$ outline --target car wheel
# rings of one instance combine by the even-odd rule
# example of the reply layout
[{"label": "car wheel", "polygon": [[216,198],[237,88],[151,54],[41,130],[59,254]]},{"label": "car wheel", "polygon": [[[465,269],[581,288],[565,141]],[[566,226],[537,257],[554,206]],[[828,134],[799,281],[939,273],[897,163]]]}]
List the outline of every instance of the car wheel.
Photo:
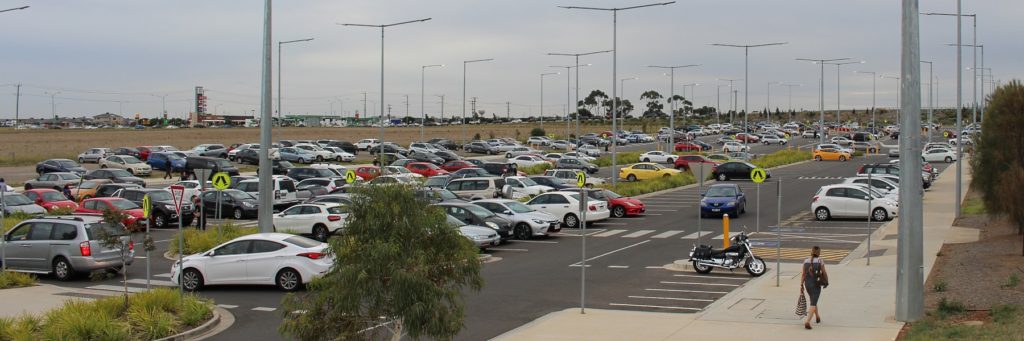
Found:
[{"label": "car wheel", "polygon": [[815,210],[815,218],[820,221],[825,221],[830,219],[830,210],[824,207],[820,207]]},{"label": "car wheel", "polygon": [[521,240],[529,240],[532,236],[532,231],[531,227],[527,224],[521,222],[515,226],[514,233],[515,238]]},{"label": "car wheel", "polygon": [[312,232],[313,238],[322,242],[326,242],[327,238],[329,237],[329,233],[324,225],[318,224],[312,228]]},{"label": "car wheel", "polygon": [[619,206],[614,206],[612,209],[612,216],[617,218],[621,218],[626,216],[626,211],[624,207],[625,206],[617,205]]},{"label": "car wheel", "polygon": [[32,185],[30,184],[25,184],[24,186],[24,190],[29,190],[33,189]]},{"label": "car wheel", "polygon": [[[135,175],[134,170],[130,169],[128,169],[128,172],[133,176],[137,175],[136,174]],[[104,166],[102,167],[100,168],[107,168]]]},{"label": "car wheel", "polygon": [[204,284],[204,280],[202,274],[197,270],[193,268],[185,269],[181,276],[181,280],[182,286],[185,290],[192,292],[200,290]]},{"label": "car wheel", "polygon": [[284,291],[294,291],[299,289],[302,284],[302,280],[300,274],[295,270],[290,268],[286,268],[279,271],[275,278],[276,278],[275,282],[278,288]]},{"label": "car wheel", "polygon": [[159,228],[166,228],[167,226],[167,220],[166,215],[160,213],[156,213],[153,219],[153,223],[154,227]]},{"label": "car wheel", "polygon": [[511,153],[506,153],[506,158],[512,158],[512,157]]},{"label": "car wheel", "polygon": [[563,220],[567,228],[577,228],[579,225],[579,221],[576,215],[571,213],[567,214],[566,214]]},{"label": "car wheel", "polygon": [[650,159],[649,158],[645,158],[641,161],[644,162],[650,162]]},{"label": "car wheel", "polygon": [[85,163],[85,162],[84,158],[78,158],[78,161],[81,165],[81,163]]},{"label": "car wheel", "polygon": [[945,156],[945,162],[948,163],[952,163],[953,161],[951,157],[947,156],[946,158]]},{"label": "car wheel", "polygon": [[884,221],[888,218],[887,213],[884,208],[877,208],[872,211],[872,220],[877,221]]},{"label": "car wheel", "polygon": [[317,157],[316,155],[316,160],[317,162],[321,162],[323,161],[323,157],[318,155]]},{"label": "car wheel", "polygon": [[637,181],[637,177],[633,174],[629,174],[626,179],[631,182]]},{"label": "car wheel", "polygon": [[822,157],[819,155],[815,155],[814,158],[815,161],[822,161]]},{"label": "car wheel", "polygon": [[675,159],[670,158],[666,160],[668,162],[665,162],[669,164],[673,164],[675,163]]},{"label": "car wheel", "polygon": [[842,155],[839,156],[839,161],[843,161],[844,162],[846,161],[846,157]]},{"label": "car wheel", "polygon": [[726,181],[728,180],[728,176],[726,174],[722,173],[720,173],[717,177],[719,182],[720,181]]},{"label": "car wheel", "polygon": [[66,258],[62,257],[57,257],[54,261],[52,265],[52,270],[54,275],[58,280],[63,281],[68,281],[72,279],[75,272],[71,264]]},{"label": "car wheel", "polygon": [[243,213],[241,209],[240,208],[236,208],[233,212],[233,218],[236,220],[241,220],[243,217]]},{"label": "car wheel", "polygon": [[336,157],[336,162],[342,162],[343,160],[341,156],[337,156],[339,157]]}]

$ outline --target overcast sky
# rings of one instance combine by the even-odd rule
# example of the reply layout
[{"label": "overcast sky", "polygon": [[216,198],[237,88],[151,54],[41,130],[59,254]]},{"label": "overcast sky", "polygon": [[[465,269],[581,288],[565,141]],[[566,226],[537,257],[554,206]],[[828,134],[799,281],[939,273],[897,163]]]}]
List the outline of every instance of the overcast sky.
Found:
[{"label": "overcast sky", "polygon": [[[421,65],[447,64],[426,70],[426,112],[438,113],[441,94],[445,95],[447,115],[462,113],[462,60],[494,58],[492,62],[469,64],[467,97],[477,97],[481,109],[504,115],[508,101],[514,117],[540,114],[540,73],[563,72],[546,78],[544,92],[545,113],[552,114],[564,111],[567,84],[565,70],[547,67],[575,63],[572,57],[547,56],[549,52],[578,53],[612,49],[612,13],[561,9],[557,5],[624,7],[649,3],[644,1],[514,0],[471,0],[275,1],[273,30],[276,104],[277,41],[310,38],[314,41],[284,45],[283,112],[295,114],[352,113],[363,110],[363,92],[367,93],[369,113],[374,116],[380,101],[380,30],[340,26],[335,23],[383,24],[430,17],[431,21],[389,28],[385,34],[385,100],[397,117],[406,114],[405,95],[409,95],[409,114],[419,116]],[[194,86],[205,86],[209,100],[208,110],[229,114],[251,113],[259,107],[263,1],[0,0],[0,8],[30,5],[28,10],[0,13],[0,118],[14,118],[15,84],[21,83],[21,118],[50,116],[52,92],[58,115],[66,116],[107,112],[153,116],[161,111],[161,94],[172,117],[181,117],[192,108]],[[698,82],[692,96],[697,105],[716,105],[717,79],[744,78],[743,49],[709,46],[713,43],[750,44],[784,42],[788,45],[750,49],[749,108],[756,111],[766,106],[769,81],[803,85],[791,88],[793,108],[817,109],[820,67],[794,58],[852,58],[866,63],[841,67],[842,107],[869,108],[872,100],[872,77],[852,71],[874,71],[891,77],[899,74],[900,1],[894,0],[725,0],[691,0],[665,6],[620,12],[618,19],[618,78],[639,77],[625,83],[625,97],[639,106],[639,93],[651,89],[668,94],[670,79],[648,65],[702,65],[676,71],[676,93],[682,94],[683,84]],[[996,79],[1004,82],[1021,76],[1024,28],[1020,21],[1024,0],[967,0],[962,12],[979,14],[978,43],[987,46],[985,58]],[[955,48],[944,45],[955,42],[955,17],[921,16],[921,59],[935,61],[939,106],[955,105]],[[593,63],[580,74],[581,98],[593,89],[612,90],[612,54],[581,57],[580,63]],[[897,81],[877,78],[877,106],[895,106]],[[825,66],[825,108],[836,107],[836,66]],[[921,1],[921,11],[955,13],[956,1]],[[771,86],[771,106],[787,110],[789,86]],[[971,71],[964,71],[964,105],[971,100]],[[971,44],[971,18],[964,18],[964,44]],[[743,81],[736,82],[741,110],[744,102]],[[964,67],[971,67],[971,49],[964,49]],[[722,107],[728,109],[728,89],[721,89]]]}]

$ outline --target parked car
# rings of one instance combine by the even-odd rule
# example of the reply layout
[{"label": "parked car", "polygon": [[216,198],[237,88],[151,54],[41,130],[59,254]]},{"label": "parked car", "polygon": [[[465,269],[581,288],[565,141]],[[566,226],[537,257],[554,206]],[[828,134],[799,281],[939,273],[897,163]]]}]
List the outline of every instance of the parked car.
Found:
[{"label": "parked car", "polygon": [[355,154],[350,153],[339,147],[325,146],[327,147],[323,147],[322,146],[323,150],[330,152],[333,159],[337,162],[353,162],[356,158]]},{"label": "parked car", "polygon": [[823,149],[815,149],[812,154],[815,161],[831,160],[846,161],[851,158],[851,154],[837,149],[829,148]]},{"label": "parked car", "polygon": [[309,151],[295,147],[284,147],[278,150],[282,160],[307,164],[313,163],[316,159],[316,155]]},{"label": "parked car", "polygon": [[568,188],[574,188],[575,186],[567,183],[561,179],[553,176],[538,175],[536,176],[529,176],[529,178],[539,185],[547,186],[555,190],[562,190]]},{"label": "parked car", "polygon": [[732,152],[745,152],[749,149],[744,145],[737,142],[726,142],[723,146],[723,151],[727,153]]},{"label": "parked car", "polygon": [[236,238],[202,253],[184,257],[181,262],[174,262],[171,269],[171,280],[175,285],[179,285],[179,276],[183,289],[190,291],[197,291],[208,285],[236,285],[241,284],[276,285],[278,289],[285,291],[294,291],[326,273],[334,264],[334,258],[327,254],[327,244],[301,236],[282,233],[259,233]]},{"label": "parked car", "polygon": [[674,147],[674,151],[679,152],[699,152],[703,150],[702,146],[696,143],[692,142],[677,142]]},{"label": "parked car", "polygon": [[475,141],[467,144],[463,146],[463,150],[467,152],[473,153],[490,154],[492,155],[497,154],[498,150],[497,147],[491,145],[486,142],[480,141]]},{"label": "parked car", "polygon": [[137,176],[149,176],[152,171],[152,167],[133,156],[111,155],[99,161],[100,168],[122,169],[127,171],[131,174]]},{"label": "parked car", "polygon": [[[179,216],[175,208],[174,201],[170,191],[166,189],[125,188],[114,193],[114,197],[122,198],[131,202],[140,207],[142,206],[145,197],[148,195],[150,199],[150,208],[152,224],[154,228],[165,228],[178,224]],[[183,226],[191,225],[194,217],[193,212],[193,207],[190,201],[183,197],[181,205],[181,218]]]},{"label": "parked car", "polygon": [[422,162],[414,162],[406,165],[405,168],[413,173],[418,174],[424,177],[431,177],[439,175],[445,175],[449,174],[449,172],[436,165],[432,163]]},{"label": "parked car", "polygon": [[550,162],[538,156],[534,155],[521,155],[507,160],[508,163],[515,164],[517,168],[525,168],[534,167],[542,165],[551,165]]},{"label": "parked car", "polygon": [[611,217],[620,218],[628,216],[636,216],[645,213],[646,207],[642,201],[631,197],[625,197],[607,189],[587,189],[571,188],[564,191],[576,192],[585,191],[589,198],[607,202],[610,210]]},{"label": "parked car", "polygon": [[[231,189],[220,191],[206,191],[201,194],[203,209],[206,216],[213,216],[213,218],[225,218],[229,217],[236,220],[256,218],[258,210],[258,199],[246,192]],[[215,216],[219,200],[221,216]]]},{"label": "parked car", "polygon": [[581,199],[580,193],[566,192],[549,192],[540,195],[530,200],[526,205],[536,210],[550,214],[561,220],[565,227],[572,228],[578,228],[582,213],[579,209],[580,200],[584,200],[587,205],[587,212],[586,219],[587,223],[600,221],[607,219],[610,215],[606,202],[593,199]]},{"label": "parked car", "polygon": [[[858,175],[865,175],[869,173],[874,174],[880,174],[899,175],[899,164],[877,164],[866,164],[861,166],[856,173]],[[931,185],[933,179],[933,175],[930,171],[926,171],[922,169],[921,173],[922,179],[922,184],[924,189],[928,189]]]},{"label": "parked car", "polygon": [[452,160],[454,161],[449,161],[441,165],[440,168],[449,172],[454,172],[464,168],[472,168],[477,166],[465,160]]},{"label": "parked car", "polygon": [[297,168],[290,168],[287,173],[288,177],[297,181],[302,181],[307,179],[316,178],[325,178],[338,177],[338,175],[334,172],[329,169],[323,168]]},{"label": "parked car", "polygon": [[355,172],[357,176],[362,178],[367,181],[370,181],[379,176],[381,176],[381,168],[374,166],[364,166],[356,168]]},{"label": "parked car", "polygon": [[[276,175],[272,177],[273,187],[272,186],[273,202],[274,207],[284,207],[292,205],[299,202],[303,199],[307,199],[310,195],[306,194],[306,198],[300,198],[298,189],[293,179],[286,176]],[[254,198],[259,199],[259,179],[254,180],[246,180],[239,183],[238,190],[247,193]]]},{"label": "parked car", "polygon": [[51,189],[33,189],[29,190],[25,190],[22,194],[31,200],[36,204],[47,210],[47,212],[52,212],[59,209],[67,209],[74,210],[78,208],[77,204],[66,197],[59,191]]},{"label": "parked car", "polygon": [[26,191],[35,188],[50,188],[59,191],[61,191],[65,185],[77,186],[82,180],[80,176],[74,173],[68,172],[55,172],[51,173],[46,173],[39,175],[36,179],[27,181],[25,182],[23,187]]},{"label": "parked car", "polygon": [[327,146],[330,147],[338,148],[354,156],[358,154],[359,148],[352,143],[345,141],[332,141],[327,143]]},{"label": "parked car", "polygon": [[297,191],[308,190],[321,190],[325,193],[330,192],[338,188],[343,187],[347,184],[345,179],[341,178],[309,178],[299,182],[295,186]]},{"label": "parked car", "polygon": [[591,145],[582,145],[576,148],[576,152],[584,154],[591,157],[597,157],[601,155],[602,151],[598,147]]},{"label": "parked car", "polygon": [[[545,171],[544,175],[558,178],[570,185],[576,188],[577,174],[580,170],[567,169],[550,169]],[[588,176],[585,182],[585,187],[592,187],[602,185],[606,182],[604,179],[596,177]]]},{"label": "parked car", "polygon": [[667,168],[655,163],[637,163],[620,169],[618,175],[620,179],[626,179],[627,181],[648,180],[661,178],[679,174],[681,171],[671,168]]},{"label": "parked car", "polygon": [[733,184],[715,184],[708,187],[707,191],[701,194],[702,198],[700,202],[700,217],[703,218],[713,215],[721,215],[728,214],[733,218],[738,217],[745,212],[746,202],[746,197],[740,186]]},{"label": "parked car", "polygon": [[186,159],[171,152],[153,152],[155,153],[150,153],[146,162],[154,169],[159,170],[166,170],[168,164],[170,164],[173,172],[180,172],[186,169]]},{"label": "parked car", "polygon": [[91,148],[78,155],[77,159],[79,163],[85,163],[87,162],[98,163],[100,159],[104,158],[108,156],[110,151],[108,148]]},{"label": "parked car", "polygon": [[[823,221],[838,217],[853,218],[867,218],[870,214],[871,220],[882,221],[896,217],[898,213],[898,205],[896,201],[869,190],[861,184],[840,184],[823,186],[816,193],[812,199],[811,210],[814,214],[816,219]],[[869,194],[871,206],[869,207]]]},{"label": "parked car", "polygon": [[74,161],[67,159],[49,159],[36,164],[36,173],[40,174],[56,172],[69,172],[77,174],[81,176],[85,174],[87,170]]},{"label": "parked car", "polygon": [[682,155],[675,161],[674,166],[677,170],[687,171],[691,168],[692,164],[701,164],[718,165],[718,162],[702,155]]},{"label": "parked car", "polygon": [[45,208],[37,204],[26,196],[18,193],[5,193],[4,196],[3,214],[6,216],[17,213],[20,213],[32,216],[36,216],[43,215],[47,212]]},{"label": "parked car", "polygon": [[926,162],[937,162],[941,161],[947,163],[951,163],[957,159],[957,155],[952,149],[938,148],[933,148],[922,153],[922,159]]},{"label": "parked car", "polygon": [[[13,227],[4,236],[6,242],[0,246],[4,248],[7,270],[11,271],[52,274],[57,280],[68,281],[80,274],[103,269],[118,270],[123,266],[132,264],[134,257],[134,245],[125,229],[105,223],[98,217],[82,216],[43,217],[24,220]],[[99,238],[101,228],[108,235],[120,236],[129,249],[123,259],[119,248],[109,248]]]},{"label": "parked car", "polygon": [[380,144],[380,140],[376,139],[363,139],[354,143],[354,145],[357,149],[362,150],[368,150],[371,148],[378,146]]},{"label": "parked car", "polygon": [[416,162],[422,162],[431,163],[437,165],[445,164],[445,160],[439,156],[433,153],[424,151],[418,151],[409,153],[408,158]]},{"label": "parked car", "polygon": [[651,151],[643,153],[639,156],[639,160],[643,162],[666,163],[670,164],[675,162],[678,157],[677,155],[673,154],[666,153],[661,151]]},{"label": "parked car", "polygon": [[369,150],[369,154],[374,155],[382,152],[387,153],[392,153],[401,155],[405,155],[410,154],[408,150],[395,144],[391,142],[385,142],[382,146],[380,145],[375,146]]},{"label": "parked car", "polygon": [[559,219],[547,213],[538,211],[515,200],[501,199],[486,199],[474,201],[473,203],[488,210],[497,215],[510,220],[513,226],[513,235],[516,239],[525,240],[535,237],[544,236],[561,230],[561,225]]},{"label": "parked car", "polygon": [[198,154],[198,156],[211,157],[225,159],[227,159],[229,151],[224,145],[220,144],[202,144],[193,148],[192,151]]},{"label": "parked car", "polygon": [[143,209],[136,204],[123,198],[113,197],[104,197],[100,198],[85,199],[82,203],[75,211],[75,215],[84,215],[101,216],[107,211],[112,211],[121,213],[123,217],[121,223],[130,231],[139,231],[144,230],[147,223],[145,216],[143,214]]},{"label": "parked car", "polygon": [[[726,181],[734,179],[748,180],[751,179],[751,173],[757,166],[744,161],[731,161],[718,165],[713,169],[712,174],[718,181]],[[772,173],[766,169],[766,178],[770,178]]]},{"label": "parked car", "polygon": [[498,198],[502,197],[502,191],[506,183],[504,179],[500,177],[490,177],[480,177],[457,179],[450,180],[444,187],[462,198],[473,200],[488,198]]},{"label": "parked car", "polygon": [[443,202],[434,205],[443,208],[447,214],[454,217],[468,225],[472,225],[488,227],[497,232],[502,242],[512,238],[512,222],[508,219],[501,217],[482,207],[471,203]]},{"label": "parked car", "polygon": [[564,169],[569,169],[582,170],[590,174],[594,174],[599,171],[599,167],[591,163],[581,160],[574,158],[562,158],[557,161],[555,168]]},{"label": "parked car", "polygon": [[113,155],[132,156],[139,159],[142,159],[140,151],[138,149],[130,147],[117,147],[119,148],[114,148],[110,150],[109,155]]},{"label": "parked car", "polygon": [[[503,196],[510,199],[537,195],[554,190],[554,188],[544,185],[538,184],[530,178],[525,176],[508,176],[504,178],[505,182],[512,194],[507,193],[503,193]],[[502,189],[504,192],[504,187]]]},{"label": "parked car", "polygon": [[495,176],[482,168],[474,167],[460,169],[450,174],[451,179],[471,178],[478,177],[490,177]]},{"label": "parked car", "polygon": [[326,242],[329,237],[343,229],[348,217],[348,213],[344,211],[341,205],[324,203],[312,203],[295,205],[273,216],[273,223],[275,231],[293,231],[299,234],[311,235],[315,240]]},{"label": "parked car", "polygon": [[98,169],[88,172],[82,177],[87,180],[102,179],[110,180],[115,183],[129,183],[138,185],[144,188],[146,184],[144,180],[133,175],[127,171],[122,169]]},{"label": "parked car", "polygon": [[766,135],[761,139],[761,143],[765,145],[776,144],[783,145],[787,144],[788,140],[784,137],[780,137],[776,135]]}]

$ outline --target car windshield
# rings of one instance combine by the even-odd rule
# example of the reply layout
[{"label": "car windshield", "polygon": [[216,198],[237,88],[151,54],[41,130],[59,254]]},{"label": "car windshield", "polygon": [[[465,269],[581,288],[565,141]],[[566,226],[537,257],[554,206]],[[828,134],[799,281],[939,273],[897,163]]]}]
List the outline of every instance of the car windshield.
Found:
[{"label": "car windshield", "polygon": [[532,179],[528,178],[523,177],[525,178],[519,178],[519,181],[525,186],[535,186],[539,184]]},{"label": "car windshield", "polygon": [[710,187],[706,194],[706,197],[736,197],[736,189],[730,186],[720,186],[716,187],[712,186],[714,187]]},{"label": "car windshield", "polygon": [[64,180],[76,180],[80,178],[77,174],[72,173],[69,173],[65,174],[60,174],[60,178]]},{"label": "car windshield", "polygon": [[124,164],[133,164],[142,163],[141,160],[138,159],[133,156],[124,156],[120,158],[126,163]]},{"label": "car windshield", "polygon": [[256,199],[252,195],[247,192],[240,191],[236,190],[228,190],[223,193],[227,194],[237,200],[244,200],[251,199],[255,200]]},{"label": "car windshield", "polygon": [[113,176],[118,177],[132,177],[133,175],[127,171],[122,169],[108,169],[108,170]]},{"label": "car windshield", "polygon": [[527,213],[536,211],[528,206],[527,206],[522,203],[513,201],[511,201],[504,204],[515,213]]},{"label": "car windshield", "polygon": [[61,167],[67,168],[71,168],[78,167],[80,166],[75,162],[70,160],[63,160],[58,162],[59,163]]},{"label": "car windshield", "polygon": [[110,200],[109,203],[118,209],[123,210],[134,209],[139,208],[139,206],[132,202],[127,200]]},{"label": "car windshield", "polygon": [[434,177],[428,178],[424,184],[426,186],[443,186],[447,181],[447,177],[441,176],[443,177]]},{"label": "car windshield", "polygon": [[146,194],[149,195],[151,200],[156,201],[173,201],[173,199],[170,193],[165,191],[153,191]]},{"label": "car windshield", "polygon": [[322,244],[321,242],[308,238],[301,236],[293,236],[283,240],[284,242],[303,248],[310,248],[318,246]]},{"label": "car windshield", "polygon": [[68,199],[64,196],[64,195],[59,192],[55,191],[51,192],[47,191],[49,192],[42,192],[41,194],[42,200],[46,202],[63,201]]},{"label": "car windshield", "polygon": [[660,170],[665,169],[664,167],[656,164],[650,164],[649,167],[650,165],[653,169],[654,170]]},{"label": "car windshield", "polygon": [[11,206],[27,205],[34,203],[30,199],[25,196],[21,194],[5,194],[4,198],[5,204]]},{"label": "car windshield", "polygon": [[314,169],[314,170],[317,174],[317,176],[322,177],[332,177],[337,176],[337,174],[329,169],[325,169],[321,168],[319,169]]},{"label": "car windshield", "polygon": [[182,160],[184,159],[180,156],[176,154],[172,153],[169,153],[165,154],[168,160],[174,161],[178,160]]},{"label": "car windshield", "polygon": [[474,205],[468,205],[463,207],[469,211],[482,218],[486,218],[494,215],[494,213],[481,207]]},{"label": "car windshield", "polygon": [[280,160],[282,161],[277,162],[278,166],[280,167],[289,168],[293,168],[294,166],[288,161]]},{"label": "car windshield", "polygon": [[617,199],[622,197],[622,196],[612,191],[608,190],[603,190],[604,196],[608,198],[609,199]]}]

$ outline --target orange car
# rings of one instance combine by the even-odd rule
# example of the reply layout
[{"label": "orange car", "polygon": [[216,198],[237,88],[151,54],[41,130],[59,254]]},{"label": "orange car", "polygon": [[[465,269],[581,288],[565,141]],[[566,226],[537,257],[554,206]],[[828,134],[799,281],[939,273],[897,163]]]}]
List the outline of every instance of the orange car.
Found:
[{"label": "orange car", "polygon": [[822,149],[817,149],[813,151],[813,156],[814,160],[818,161],[827,160],[833,160],[846,161],[850,159],[851,155],[847,152],[832,148],[824,148]]},{"label": "orange car", "polygon": [[83,200],[95,197],[97,191],[100,186],[104,184],[112,183],[112,181],[108,179],[96,179],[92,180],[87,180],[82,182],[80,186],[71,190],[72,195],[77,202],[81,203]]}]

